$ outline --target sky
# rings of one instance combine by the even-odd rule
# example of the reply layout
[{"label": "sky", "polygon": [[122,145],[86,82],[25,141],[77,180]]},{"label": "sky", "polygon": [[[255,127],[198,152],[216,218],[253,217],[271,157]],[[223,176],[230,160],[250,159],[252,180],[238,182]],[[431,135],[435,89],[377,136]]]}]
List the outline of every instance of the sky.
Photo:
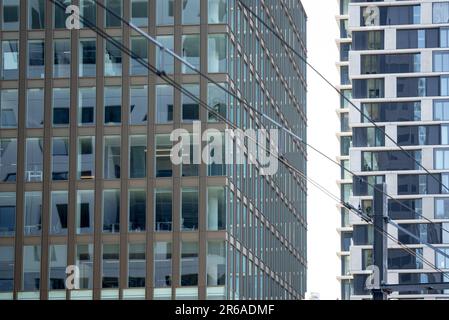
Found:
[{"label": "sky", "polygon": [[[334,300],[340,298],[340,287],[336,277],[341,273],[339,260],[337,256],[340,242],[337,229],[340,224],[340,217],[336,202],[327,197],[313,186],[309,184],[308,191],[308,293],[319,293],[321,300]],[[336,63],[338,59],[338,49],[335,41],[338,37],[338,27],[336,17],[338,13],[338,3],[334,0],[302,0],[308,16],[308,61],[335,85],[339,80],[338,71]],[[339,107],[339,101],[338,94],[309,68],[308,73],[308,143],[328,155],[335,160],[339,153],[339,144],[336,134],[339,129],[339,121],[336,111]],[[337,196],[341,193],[336,182],[340,175],[340,168],[316,153],[309,149],[308,154],[308,177],[317,182]]]}]

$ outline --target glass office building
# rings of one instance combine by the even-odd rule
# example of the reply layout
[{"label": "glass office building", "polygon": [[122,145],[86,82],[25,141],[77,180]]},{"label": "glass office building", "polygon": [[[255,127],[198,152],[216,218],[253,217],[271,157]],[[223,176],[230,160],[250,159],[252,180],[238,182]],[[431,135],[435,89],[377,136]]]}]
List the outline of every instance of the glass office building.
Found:
[{"label": "glass office building", "polygon": [[[420,243],[424,241],[430,243],[444,251],[449,253],[449,209],[448,205],[449,167],[445,157],[448,153],[448,119],[445,111],[448,107],[449,47],[447,39],[449,32],[449,1],[351,1],[340,1],[342,13],[348,22],[341,23],[343,33],[351,38],[351,47],[341,46],[341,55],[349,61],[349,65],[344,72],[348,77],[347,81],[352,85],[352,101],[361,112],[351,105],[346,105],[347,115],[341,124],[353,135],[352,145],[346,155],[350,161],[346,164],[358,177],[347,176],[349,185],[342,193],[355,207],[360,207],[368,214],[372,214],[373,185],[385,182],[387,186],[389,217],[409,231],[405,232],[389,226],[388,232],[409,249],[403,249],[396,241],[388,240],[388,284],[408,284],[448,282],[449,274],[435,271],[435,267],[446,273],[449,269],[448,261],[443,255]],[[341,230],[342,299],[359,299],[370,298],[370,292],[365,289],[365,282],[369,273],[367,269],[373,262],[372,246],[374,233],[373,228],[351,213],[344,218]],[[407,292],[393,292],[390,297],[394,299],[449,299],[449,292],[442,290],[411,290]],[[366,117],[373,120],[381,129],[375,128]],[[417,242],[408,232],[422,240]],[[397,145],[405,149],[408,155],[402,151]],[[383,131],[394,140],[387,138]]]},{"label": "glass office building", "polygon": [[[199,105],[197,101],[170,86],[120,50],[112,41],[105,40],[82,22],[80,30],[67,30],[65,11],[46,0],[1,0],[0,137],[0,299],[303,299],[306,289],[306,180],[280,164],[278,174],[271,176],[261,175],[261,165],[250,165],[246,152],[244,165],[226,164],[173,165],[170,158],[170,133],[176,128],[191,130],[193,121],[201,121],[203,128],[215,128],[223,135],[227,125],[218,116]],[[306,139],[306,67],[299,58],[289,53],[271,33],[235,0],[100,0],[112,11],[138,26],[250,104]],[[240,128],[269,128],[269,123],[216,85],[157,48],[91,0],[58,0],[64,4],[79,5],[81,15],[166,74]],[[306,57],[306,16],[300,0],[245,1],[263,19],[279,32],[292,47]],[[306,175],[306,146],[280,135],[279,152]],[[79,289],[66,290],[67,266],[78,267]]]}]

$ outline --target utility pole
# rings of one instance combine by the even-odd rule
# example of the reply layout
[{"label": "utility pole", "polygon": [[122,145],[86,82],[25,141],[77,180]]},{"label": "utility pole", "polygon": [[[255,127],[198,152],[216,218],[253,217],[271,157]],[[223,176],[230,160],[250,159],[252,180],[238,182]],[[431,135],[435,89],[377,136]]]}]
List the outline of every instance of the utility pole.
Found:
[{"label": "utility pole", "polygon": [[[378,272],[380,274],[374,276],[379,278],[373,291],[372,289],[373,300],[388,300],[388,293],[381,287],[388,281],[388,245],[386,233],[388,225],[387,196],[386,183],[375,185],[374,191],[373,210],[374,208],[373,224],[375,229],[374,232],[373,257],[375,268],[374,272]],[[377,230],[381,232],[376,232]]]}]

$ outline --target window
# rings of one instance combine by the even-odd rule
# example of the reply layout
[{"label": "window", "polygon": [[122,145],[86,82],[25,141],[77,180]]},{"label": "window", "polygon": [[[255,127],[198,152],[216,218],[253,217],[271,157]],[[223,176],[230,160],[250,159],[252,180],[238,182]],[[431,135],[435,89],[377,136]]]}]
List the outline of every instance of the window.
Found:
[{"label": "window", "polygon": [[226,246],[225,242],[219,241],[208,241],[207,246],[207,286],[226,286]]},{"label": "window", "polygon": [[141,189],[135,190],[129,190],[129,232],[142,232],[146,230],[146,194],[145,190]]},{"label": "window", "polygon": [[148,25],[148,1],[146,0],[132,0],[131,3],[131,22],[135,25],[140,27],[144,27]]},{"label": "window", "polygon": [[17,128],[18,112],[18,89],[4,89],[0,91],[0,95],[1,99],[0,104],[0,128]]},{"label": "window", "polygon": [[449,70],[449,51],[439,51],[433,53],[433,71],[436,72],[448,72]]},{"label": "window", "polygon": [[121,117],[122,95],[122,91],[120,86],[111,86],[104,88],[104,121],[105,125],[116,125],[121,123]]},{"label": "window", "polygon": [[208,228],[209,231],[226,230],[226,204],[225,187],[208,187],[207,192],[208,201],[207,204]]},{"label": "window", "polygon": [[180,279],[181,281],[180,286],[198,286],[198,242],[181,242],[181,268],[180,266],[181,272]]},{"label": "window", "polygon": [[16,218],[16,194],[13,192],[0,192],[0,237],[7,236],[14,236],[15,232]]},{"label": "window", "polygon": [[356,99],[371,98],[369,99],[380,98],[384,98],[384,79],[353,79],[353,98]]},{"label": "window", "polygon": [[420,219],[422,212],[422,199],[405,199],[399,200],[393,199],[395,200],[389,200],[388,207],[389,217],[394,220],[411,220]]},{"label": "window", "polygon": [[134,244],[129,244],[128,257],[128,288],[144,288],[146,280],[146,249],[145,244],[136,244],[132,243]]},{"label": "window", "polygon": [[[183,58],[198,70],[200,69],[200,35],[184,35],[182,39],[182,54]],[[182,64],[182,73],[193,73],[196,72],[185,64]]]},{"label": "window", "polygon": [[449,101],[447,100],[435,100],[433,104],[433,108],[434,120],[437,121],[444,121],[449,120]]},{"label": "window", "polygon": [[39,79],[43,79],[45,75],[45,71],[44,46],[44,40],[28,40],[28,78],[34,79],[38,78]]},{"label": "window", "polygon": [[53,45],[54,54],[53,55],[53,78],[68,78],[70,75],[71,53],[71,48],[70,39],[55,39]]},{"label": "window", "polygon": [[435,170],[445,170],[449,169],[449,149],[435,149],[434,152],[434,160]]},{"label": "window", "polygon": [[51,194],[51,217],[50,230],[50,234],[55,235],[67,235],[67,227],[68,205],[68,191],[52,191]]},{"label": "window", "polygon": [[[55,29],[61,29],[66,28],[66,18],[70,15],[65,13],[65,10],[56,4],[54,4],[53,7],[53,24]],[[62,0],[64,1],[60,1],[63,5],[67,7],[71,4],[71,0]]]},{"label": "window", "polygon": [[76,234],[80,235],[81,234],[92,234],[94,229],[94,207],[95,203],[94,194],[94,190],[77,190],[76,215]]},{"label": "window", "polygon": [[14,266],[15,258],[14,260],[15,255],[14,246],[6,246],[2,245],[0,248],[0,274],[2,275],[0,279],[0,292],[12,292],[14,289]]},{"label": "window", "polygon": [[[106,0],[105,2],[105,6],[118,16],[122,17],[122,0]],[[105,10],[105,27],[120,27],[121,23],[120,19],[113,15],[112,13]]]},{"label": "window", "polygon": [[[441,27],[443,28],[439,28],[440,32],[439,37],[440,43],[440,47],[443,48],[449,48],[449,28],[447,28]],[[438,47],[438,44],[437,46],[434,47]]]},{"label": "window", "polygon": [[353,31],[352,36],[353,40],[352,45],[353,50],[384,50],[384,30],[381,31]]},{"label": "window", "polygon": [[361,121],[364,123],[369,123],[371,120],[375,122],[396,122],[417,121],[421,121],[421,102],[393,102],[371,103],[361,103],[362,109]]},{"label": "window", "polygon": [[[156,61],[158,69],[168,74],[173,74],[174,70],[174,57],[166,52],[161,50],[158,46],[156,49]],[[174,51],[174,43],[173,36],[157,36],[156,38],[158,42],[159,42],[166,48],[172,50],[170,51]]]},{"label": "window", "polygon": [[341,251],[344,252],[349,252],[352,244],[352,233],[342,232],[341,235]]},{"label": "window", "polygon": [[25,291],[38,291],[40,288],[40,276],[41,254],[41,245],[25,245],[23,248],[23,267],[22,290]]},{"label": "window", "polygon": [[17,177],[17,139],[13,138],[0,138],[0,183],[11,182],[15,182]]},{"label": "window", "polygon": [[[199,165],[195,163],[195,152],[199,158],[201,157],[200,152],[200,148],[199,141],[196,140],[192,134],[183,134],[181,138],[183,142],[180,142],[182,146],[182,152],[181,150],[183,162],[181,169],[181,173],[183,177],[194,176],[199,176]],[[188,159],[188,164],[184,161]]]},{"label": "window", "polygon": [[[449,269],[449,258],[448,258],[440,253],[436,252],[435,254],[436,254],[435,266],[440,269]],[[449,249],[439,248],[447,255],[449,255]],[[445,278],[444,276],[443,278]]]},{"label": "window", "polygon": [[24,230],[24,234],[28,236],[33,236],[41,234],[42,224],[42,192],[25,192],[25,201]]},{"label": "window", "polygon": [[[89,25],[96,25],[96,5],[93,0],[80,0],[80,15],[83,16],[84,20],[86,21],[88,25],[87,28]],[[85,28],[83,21],[81,21],[81,27]]]},{"label": "window", "polygon": [[183,188],[182,191],[181,219],[181,231],[193,231],[198,230],[198,209],[199,193],[198,188]]},{"label": "window", "polygon": [[130,91],[130,110],[129,123],[132,125],[145,125],[148,121],[148,86],[131,86]]},{"label": "window", "polygon": [[174,23],[174,0],[157,0],[156,7],[157,11],[156,13],[157,21],[156,19],[157,25],[173,25]]},{"label": "window", "polygon": [[2,30],[7,31],[15,31],[19,30],[19,23],[20,5],[18,1],[16,0],[3,0],[3,6],[2,10],[3,14],[2,25]]},{"label": "window", "polygon": [[227,38],[226,34],[208,34],[208,73],[223,73],[227,72]]},{"label": "window", "polygon": [[67,275],[65,273],[67,265],[67,245],[49,245],[49,290],[65,290],[66,288],[65,283]]},{"label": "window", "polygon": [[93,289],[93,244],[76,244],[76,265],[79,269],[79,281],[80,289]]},{"label": "window", "polygon": [[172,246],[171,242],[155,242],[154,247],[154,287],[156,288],[171,287],[172,275]]},{"label": "window", "polygon": [[121,136],[106,136],[104,139],[104,179],[120,179],[121,157]]},{"label": "window", "polygon": [[130,136],[129,171],[130,169],[129,176],[132,179],[136,179],[145,178],[146,176],[147,149],[147,136]]},{"label": "window", "polygon": [[96,39],[86,39],[82,38],[80,41],[79,52],[79,77],[95,77],[96,73]]},{"label": "window", "polygon": [[208,3],[208,23],[211,24],[216,24],[225,23],[227,22],[228,6],[227,0],[209,0]]},{"label": "window", "polygon": [[168,189],[156,189],[155,194],[155,231],[172,231],[172,191]]},{"label": "window", "polygon": [[45,0],[28,0],[28,29],[44,29],[45,25]]},{"label": "window", "polygon": [[208,87],[208,106],[216,112],[209,112],[209,122],[216,122],[223,121],[222,118],[223,116],[226,120],[227,115],[228,97],[226,91],[219,87],[226,87],[226,84],[219,84],[220,86],[209,82]]},{"label": "window", "polygon": [[77,177],[82,180],[87,179],[94,179],[95,175],[95,138],[93,137],[84,136],[78,138],[78,144],[77,153],[78,151],[77,160]]},{"label": "window", "polygon": [[114,38],[115,42],[106,40],[105,48],[105,52],[104,71],[105,76],[122,76],[122,52],[116,44],[121,43],[121,38]]},{"label": "window", "polygon": [[444,24],[449,22],[449,2],[436,2],[438,3],[433,3],[433,23],[436,24]]},{"label": "window", "polygon": [[340,152],[342,156],[349,156],[349,151],[352,145],[352,137],[348,136],[341,136],[340,139]]},{"label": "window", "polygon": [[43,182],[43,138],[26,138],[26,153],[25,180],[28,182]]},{"label": "window", "polygon": [[103,232],[110,233],[116,233],[120,232],[120,190],[104,190],[103,193]]},{"label": "window", "polygon": [[438,198],[436,199],[435,200],[435,219],[449,219],[449,198]]},{"label": "window", "polygon": [[[361,55],[361,74],[374,74],[397,73],[407,73],[420,72],[421,66],[421,54],[383,54],[379,55]],[[344,84],[349,84],[349,76],[347,76],[347,83]]]},{"label": "window", "polygon": [[[140,58],[146,62],[148,62],[148,40],[143,37],[131,37],[131,49],[135,54],[136,56]],[[131,58],[130,67],[130,74],[135,76],[140,75],[148,75],[148,68],[143,65],[136,59]]]},{"label": "window", "polygon": [[200,0],[185,0],[184,2],[183,0],[182,15],[182,24],[187,25],[191,24],[195,24],[199,25],[200,23]]},{"label": "window", "polygon": [[42,128],[44,121],[44,89],[27,89],[27,103],[26,107],[27,115],[26,124],[27,128]]},{"label": "window", "polygon": [[78,115],[78,126],[87,126],[94,125],[95,123],[96,96],[96,87],[91,87],[87,88],[79,88]]},{"label": "window", "polygon": [[119,258],[120,254],[120,248],[118,244],[103,244],[102,257],[102,288],[119,288],[119,278],[120,262]]},{"label": "window", "polygon": [[[398,270],[409,269],[422,269],[423,265],[422,261],[418,258],[423,255],[423,249],[411,249],[407,250],[401,249],[389,249],[388,252],[389,257],[388,258],[388,269],[394,269]],[[414,251],[414,254],[410,253],[410,250]]]},{"label": "window", "polygon": [[421,163],[422,153],[421,155],[421,150],[409,150],[407,155],[406,153],[399,151],[389,151],[367,152],[362,152],[362,164],[361,171],[390,171],[413,170],[419,170],[419,167],[417,163]]},{"label": "window", "polygon": [[157,119],[157,123],[168,123],[173,121],[173,88],[167,85],[156,85],[156,105]]},{"label": "window", "polygon": [[68,180],[69,176],[69,139],[62,137],[56,137],[52,139],[52,181],[61,181]]},{"label": "window", "polygon": [[156,178],[168,177],[172,177],[172,164],[170,156],[171,151],[172,147],[172,143],[170,140],[170,135],[156,135]]},{"label": "window", "polygon": [[[199,114],[199,103],[190,97],[183,93],[182,96],[182,120],[187,122],[198,120],[200,119]],[[182,87],[194,96],[200,99],[200,89],[198,84],[189,84]]]},{"label": "window", "polygon": [[70,118],[70,88],[54,88],[53,91],[52,103],[53,121],[53,126],[68,126]]},{"label": "window", "polygon": [[14,80],[18,79],[19,56],[18,49],[19,44],[17,40],[7,40],[2,42],[2,59],[1,63],[2,67],[2,80]]}]

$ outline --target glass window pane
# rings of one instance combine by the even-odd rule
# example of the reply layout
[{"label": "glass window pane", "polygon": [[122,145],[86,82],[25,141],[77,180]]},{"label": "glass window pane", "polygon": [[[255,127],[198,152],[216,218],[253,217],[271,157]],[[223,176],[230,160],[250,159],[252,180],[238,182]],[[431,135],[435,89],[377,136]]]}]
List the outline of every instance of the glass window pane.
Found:
[{"label": "glass window pane", "polygon": [[105,87],[104,100],[104,113],[105,111],[104,119],[105,125],[115,125],[121,123],[121,114],[122,96],[122,92],[121,87],[117,86],[111,87]]},{"label": "glass window pane", "polygon": [[94,204],[95,206],[94,191],[92,190],[77,190],[76,225],[76,234],[92,234],[94,227],[93,223],[94,215]]},{"label": "glass window pane", "polygon": [[[183,93],[182,96],[182,121],[192,121],[199,120],[199,106],[198,102],[193,99],[189,96]],[[200,89],[198,84],[189,84],[182,87],[194,96],[200,99]]]},{"label": "glass window pane", "polygon": [[104,190],[103,193],[103,232],[110,233],[118,233],[120,230],[120,190]]},{"label": "glass window pane", "polygon": [[170,135],[156,135],[156,177],[172,177],[172,164],[170,154],[172,146],[172,142],[170,140]]},{"label": "glass window pane", "polygon": [[36,291],[40,289],[40,275],[41,253],[41,245],[27,245],[23,247],[23,270],[22,289],[25,291]]},{"label": "glass window pane", "polygon": [[227,36],[224,34],[216,34],[212,35],[208,35],[208,73],[223,73],[227,72]]},{"label": "glass window pane", "polygon": [[119,272],[120,268],[119,259],[119,250],[120,248],[118,244],[103,244],[102,263],[102,288],[119,288]]},{"label": "glass window pane", "polygon": [[26,143],[26,159],[25,174],[25,178],[27,182],[41,182],[43,179],[43,138],[27,138]]},{"label": "glass window pane", "polygon": [[172,191],[168,189],[157,189],[155,192],[155,231],[172,231]]},{"label": "glass window pane", "polygon": [[168,123],[173,121],[173,88],[167,85],[157,85],[156,88],[156,105],[157,119],[157,123]]},{"label": "glass window pane", "polygon": [[200,152],[200,148],[198,139],[194,139],[193,134],[185,134],[181,136],[182,142],[180,141],[182,148],[182,162],[183,160],[181,171],[183,177],[195,176],[199,176],[199,164],[195,163],[195,152],[201,158]]},{"label": "glass window pane", "polygon": [[194,231],[198,229],[198,209],[199,193],[198,188],[183,188],[182,191],[181,219],[181,231]]},{"label": "glass window pane", "polygon": [[18,89],[4,89],[0,91],[1,100],[0,103],[0,128],[16,128],[18,119]]},{"label": "glass window pane", "polygon": [[123,39],[119,38],[114,38],[115,42],[110,41],[106,40],[105,46],[104,69],[105,76],[121,76],[122,72],[122,52],[118,46],[116,46],[116,42],[121,43]]},{"label": "glass window pane", "polygon": [[89,137],[78,137],[77,160],[77,175],[78,179],[95,179],[95,142],[94,137]]},{"label": "glass window pane", "polygon": [[27,89],[27,103],[26,107],[27,111],[26,128],[42,128],[44,123],[44,89]]},{"label": "glass window pane", "polygon": [[[66,14],[64,9],[59,6],[60,5],[54,4],[53,7],[53,18],[54,28],[66,28],[66,20],[69,16],[69,14]],[[64,0],[60,1],[65,7],[69,6],[71,4],[71,0]]]},{"label": "glass window pane", "polygon": [[139,62],[140,59],[144,60],[146,62],[148,62],[148,40],[142,37],[131,37],[131,49],[136,56],[139,57],[139,60],[131,58],[130,69],[130,75],[147,75],[148,71],[147,67]]},{"label": "glass window pane", "polygon": [[11,182],[15,182],[17,175],[17,139],[10,139],[4,138],[6,139],[0,139],[0,183]]},{"label": "glass window pane", "polygon": [[96,87],[90,88],[80,88],[79,91],[78,115],[78,126],[85,126],[94,125],[95,123],[96,96]]},{"label": "glass window pane", "polygon": [[130,89],[130,114],[129,121],[131,125],[145,125],[148,121],[148,86],[132,86]]},{"label": "glass window pane", "polygon": [[226,230],[226,204],[225,187],[208,187],[207,195],[208,197],[207,209],[208,217],[208,230],[213,231],[222,230]]},{"label": "glass window pane", "polygon": [[45,64],[44,53],[45,55],[44,46],[44,40],[28,40],[28,78],[34,78],[43,79],[45,75]]},{"label": "glass window pane", "polygon": [[[156,59],[157,67],[160,71],[164,71],[167,74],[173,74],[174,72],[174,57],[166,52],[162,52],[159,47],[157,48],[156,49]],[[157,36],[156,38],[158,42],[159,42],[166,48],[172,50],[170,51],[174,51],[174,43],[173,36]]]},{"label": "glass window pane", "polygon": [[[221,88],[215,84],[209,82],[208,87],[208,103],[209,107],[213,109],[216,112],[209,112],[209,122],[217,122],[222,121],[221,117],[225,117],[226,119],[227,113],[228,97],[226,92]],[[226,87],[226,84],[218,84],[223,87]]]},{"label": "glass window pane", "polygon": [[45,0],[28,0],[28,29],[44,29],[45,25]]},{"label": "glass window pane", "polygon": [[70,75],[71,53],[71,48],[70,39],[55,39],[53,44],[54,48],[53,63],[53,77],[58,78],[68,78]]},{"label": "glass window pane", "polygon": [[96,73],[96,39],[81,39],[79,49],[79,77],[95,77]]},{"label": "glass window pane", "polygon": [[146,280],[146,248],[145,244],[139,244],[129,244],[129,257],[128,264],[128,288],[144,288]]},{"label": "glass window pane", "polygon": [[1,276],[0,281],[0,292],[12,292],[14,287],[14,266],[15,259],[14,261],[15,254],[13,246],[6,246],[2,245],[0,248],[0,272]]},{"label": "glass window pane", "polygon": [[208,24],[226,23],[227,21],[227,15],[228,5],[227,0],[209,0],[208,3]]},{"label": "glass window pane", "polygon": [[146,0],[132,0],[131,3],[131,22],[135,25],[140,27],[144,27],[148,25],[148,1]]},{"label": "glass window pane", "polygon": [[146,230],[146,192],[143,188],[138,190],[129,190],[129,231],[134,232],[142,232]]},{"label": "glass window pane", "polygon": [[173,25],[174,21],[174,0],[157,0],[156,7],[157,11],[156,13],[157,21],[156,19],[157,25]]},{"label": "glass window pane", "polygon": [[200,0],[185,0],[184,2],[183,0],[182,15],[182,24],[200,24]]},{"label": "glass window pane", "polygon": [[180,286],[198,286],[198,242],[181,242],[181,259]]},{"label": "glass window pane", "polygon": [[6,41],[2,41],[2,62],[1,60],[2,68],[2,80],[13,80],[18,79],[19,56],[18,49],[18,40],[8,40]]},{"label": "glass window pane", "polygon": [[65,288],[66,273],[65,273],[67,265],[67,245],[50,245],[49,250],[49,290],[64,290]]},{"label": "glass window pane", "polygon": [[52,138],[52,178],[54,181],[59,180],[68,180],[69,176],[69,138]]},{"label": "glass window pane", "polygon": [[104,138],[104,179],[120,179],[121,157],[121,140],[120,136],[109,136]]},{"label": "glass window pane", "polygon": [[154,288],[170,287],[172,278],[172,246],[171,242],[155,242],[154,247]]},{"label": "glass window pane", "polygon": [[[122,17],[122,0],[106,0],[105,2],[105,6],[118,16]],[[120,27],[121,23],[120,19],[115,16],[111,13],[105,10],[105,26],[108,27]]]},{"label": "glass window pane", "polygon": [[[200,35],[184,35],[182,39],[182,48],[183,58],[192,65],[198,70],[200,69]],[[185,64],[182,64],[182,73],[194,73],[195,71],[190,68]]]},{"label": "glass window pane", "polygon": [[5,31],[15,31],[19,30],[19,23],[20,5],[19,1],[15,0],[3,0],[3,10],[2,29]]},{"label": "glass window pane", "polygon": [[68,205],[68,191],[53,191],[51,194],[51,216],[50,233],[53,235],[67,235],[67,227]]},{"label": "glass window pane", "polygon": [[66,126],[69,124],[70,114],[70,88],[53,88],[53,99],[52,103],[53,107],[53,126]]},{"label": "glass window pane", "polygon": [[14,236],[15,232],[16,218],[16,194],[13,192],[0,192],[0,236]]},{"label": "glass window pane", "polygon": [[131,179],[146,178],[147,149],[147,140],[146,136],[131,136],[130,139],[129,167],[130,169],[129,176]]},{"label": "glass window pane", "polygon": [[[80,5],[80,15],[85,19],[87,25],[88,24],[96,25],[96,5],[93,0],[81,0],[79,1]],[[85,22],[81,21],[81,27],[84,27],[84,23]]]},{"label": "glass window pane", "polygon": [[219,241],[209,241],[207,248],[208,251],[207,256],[207,286],[222,286],[226,285],[226,247],[225,242]]},{"label": "glass window pane", "polygon": [[24,231],[24,235],[40,235],[42,226],[42,192],[25,192],[25,198]]},{"label": "glass window pane", "polygon": [[79,269],[79,283],[80,289],[93,289],[93,244],[76,244],[76,264]]}]

